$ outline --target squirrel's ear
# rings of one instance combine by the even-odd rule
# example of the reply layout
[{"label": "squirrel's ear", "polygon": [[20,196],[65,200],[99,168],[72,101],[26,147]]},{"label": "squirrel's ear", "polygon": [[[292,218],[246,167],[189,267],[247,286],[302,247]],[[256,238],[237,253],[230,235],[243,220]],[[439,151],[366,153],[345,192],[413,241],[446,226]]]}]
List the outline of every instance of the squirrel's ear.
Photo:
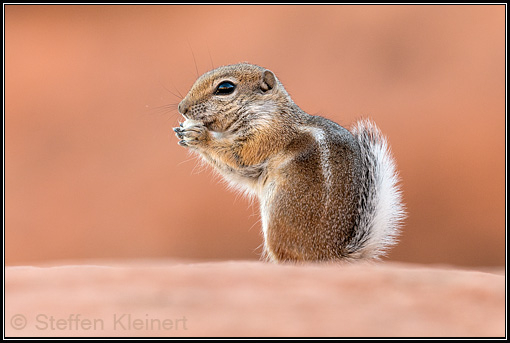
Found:
[{"label": "squirrel's ear", "polygon": [[260,87],[263,92],[266,92],[272,89],[276,86],[276,78],[274,74],[269,70],[265,70],[262,75],[262,80],[261,85]]}]

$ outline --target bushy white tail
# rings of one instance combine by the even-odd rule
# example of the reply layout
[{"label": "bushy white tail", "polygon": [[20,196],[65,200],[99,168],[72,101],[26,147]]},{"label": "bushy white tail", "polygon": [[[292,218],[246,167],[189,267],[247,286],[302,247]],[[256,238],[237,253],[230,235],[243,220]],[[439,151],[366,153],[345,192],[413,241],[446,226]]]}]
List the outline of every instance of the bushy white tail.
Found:
[{"label": "bushy white tail", "polygon": [[391,151],[385,138],[374,123],[369,120],[361,120],[356,123],[351,132],[358,141],[361,149],[363,164],[362,191],[358,207],[359,219],[355,235],[349,244],[348,251],[353,258],[377,258],[386,254],[389,248],[396,244],[402,223],[406,215],[402,199],[402,193],[399,186],[399,178]]}]

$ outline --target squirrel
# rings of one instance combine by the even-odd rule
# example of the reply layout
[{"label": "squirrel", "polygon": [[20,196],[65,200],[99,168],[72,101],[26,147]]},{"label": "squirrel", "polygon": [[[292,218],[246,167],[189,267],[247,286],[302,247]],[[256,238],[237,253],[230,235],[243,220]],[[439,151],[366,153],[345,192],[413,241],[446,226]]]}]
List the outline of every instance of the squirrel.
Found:
[{"label": "squirrel", "polygon": [[361,119],[349,130],[332,121],[320,116],[308,114],[295,104],[281,83],[272,71],[250,63],[240,63],[216,68],[200,76],[179,104],[178,111],[186,120],[174,129],[180,145],[195,151],[233,186],[259,199],[263,236],[264,240],[262,258],[275,263],[290,261],[379,260],[397,241],[405,214],[398,174],[386,139],[371,120]]}]

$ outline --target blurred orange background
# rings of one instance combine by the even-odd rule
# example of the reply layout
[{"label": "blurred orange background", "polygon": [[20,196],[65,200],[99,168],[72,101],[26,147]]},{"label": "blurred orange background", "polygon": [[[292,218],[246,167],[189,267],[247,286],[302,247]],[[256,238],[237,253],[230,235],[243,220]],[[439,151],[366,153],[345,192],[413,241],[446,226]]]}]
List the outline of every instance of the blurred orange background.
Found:
[{"label": "blurred orange background", "polygon": [[198,76],[212,67],[246,61],[273,70],[298,105],[308,113],[322,115],[348,127],[361,117],[372,117],[389,140],[400,171],[408,216],[399,245],[392,250],[388,260],[468,266],[500,266],[505,264],[505,5],[398,5],[392,6],[294,5],[272,6],[224,5],[112,5],[5,5],[5,259],[7,265],[33,264],[55,261],[134,258],[259,259],[262,241],[257,204],[227,190],[223,182],[178,144],[172,130],[182,119],[174,108]]}]

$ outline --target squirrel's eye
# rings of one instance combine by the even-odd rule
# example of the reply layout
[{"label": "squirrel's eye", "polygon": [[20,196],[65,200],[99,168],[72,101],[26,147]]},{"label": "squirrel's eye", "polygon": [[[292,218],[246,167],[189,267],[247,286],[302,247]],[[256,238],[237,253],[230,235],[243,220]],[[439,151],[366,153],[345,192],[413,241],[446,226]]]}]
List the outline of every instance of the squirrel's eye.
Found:
[{"label": "squirrel's eye", "polygon": [[229,81],[223,81],[225,82],[221,82],[217,87],[215,93],[215,95],[226,95],[230,94],[234,91],[236,86],[231,82]]}]

